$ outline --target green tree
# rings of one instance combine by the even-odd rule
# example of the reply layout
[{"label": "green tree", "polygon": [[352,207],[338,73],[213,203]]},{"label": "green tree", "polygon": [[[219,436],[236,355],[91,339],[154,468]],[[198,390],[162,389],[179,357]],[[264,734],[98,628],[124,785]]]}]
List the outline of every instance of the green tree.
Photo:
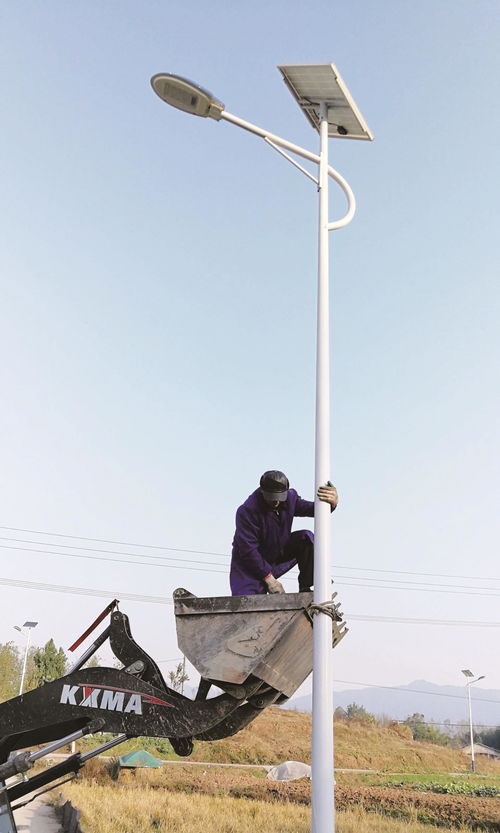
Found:
[{"label": "green tree", "polygon": [[33,679],[36,686],[40,685],[44,682],[56,679],[65,673],[67,661],[64,652],[62,648],[56,649],[53,639],[50,639],[43,648],[38,648],[33,655]]},{"label": "green tree", "polygon": [[412,732],[413,739],[419,741],[424,741],[443,746],[450,745],[450,737],[446,734],[437,730],[437,728],[426,723],[423,713],[414,713],[404,721],[405,725],[409,726]]},{"label": "green tree", "polygon": [[374,715],[366,711],[364,707],[357,704],[354,702],[347,706],[346,711],[346,719],[349,721],[355,721],[373,724],[376,722]]},{"label": "green tree", "polygon": [[425,724],[425,719],[424,714],[420,713],[415,713],[412,715],[407,717],[404,723],[410,727],[414,731],[421,731]]},{"label": "green tree", "polygon": [[[476,730],[474,731],[474,735],[477,740],[485,745],[495,749],[500,750],[500,725],[495,728],[489,729],[484,729],[480,731]],[[470,741],[466,735],[465,739],[468,744]]]},{"label": "green tree", "polygon": [[7,700],[18,695],[20,682],[22,665],[20,656],[16,647],[11,641],[4,644],[0,644],[0,701]]}]

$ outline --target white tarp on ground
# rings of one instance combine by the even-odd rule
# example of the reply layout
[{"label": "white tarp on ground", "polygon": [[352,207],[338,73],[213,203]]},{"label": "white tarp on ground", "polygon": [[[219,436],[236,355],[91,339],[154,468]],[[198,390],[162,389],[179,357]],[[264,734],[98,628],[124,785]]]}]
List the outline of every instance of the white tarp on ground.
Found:
[{"label": "white tarp on ground", "polygon": [[274,781],[293,781],[304,777],[311,778],[311,767],[305,763],[294,761],[287,761],[277,766],[272,767],[268,770],[267,779]]}]

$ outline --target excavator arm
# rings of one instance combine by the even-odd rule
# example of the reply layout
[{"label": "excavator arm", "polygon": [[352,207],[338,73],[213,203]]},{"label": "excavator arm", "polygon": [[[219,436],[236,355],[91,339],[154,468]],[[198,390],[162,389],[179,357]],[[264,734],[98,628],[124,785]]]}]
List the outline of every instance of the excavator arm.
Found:
[{"label": "excavator arm", "polygon": [[[132,737],[144,736],[168,738],[176,754],[191,755],[194,739],[211,741],[233,735],[251,722],[269,705],[286,701],[312,671],[312,617],[318,613],[328,613],[332,621],[332,647],[336,646],[347,632],[337,604],[313,605],[311,593],[283,594],[256,596],[198,598],[184,589],[174,591],[174,604],[179,648],[200,673],[200,684],[195,698],[191,699],[166,685],[158,665],[133,639],[128,618],[113,602],[72,647],[76,647],[109,612],[111,622],[66,674],[33,690],[0,704],[0,833],[16,833],[10,802],[69,773],[76,773],[89,758]],[[78,754],[27,780],[6,786],[3,782],[14,775],[25,772],[41,757],[79,737],[96,732],[107,732],[118,736],[85,755]],[[97,667],[85,668],[87,661],[108,638],[111,649],[124,668]],[[14,751],[47,743],[48,748],[14,755]],[[223,692],[209,699],[211,687],[216,687]]]}]

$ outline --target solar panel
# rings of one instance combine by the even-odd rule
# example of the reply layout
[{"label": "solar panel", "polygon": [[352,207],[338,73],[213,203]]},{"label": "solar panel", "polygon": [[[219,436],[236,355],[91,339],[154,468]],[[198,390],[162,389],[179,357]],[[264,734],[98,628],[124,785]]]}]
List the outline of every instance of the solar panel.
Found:
[{"label": "solar panel", "polygon": [[331,63],[324,64],[298,64],[277,66],[286,84],[313,127],[319,131],[320,120],[319,109],[320,102],[326,102],[328,107],[328,136],[334,138],[372,140],[373,136],[335,65]]}]

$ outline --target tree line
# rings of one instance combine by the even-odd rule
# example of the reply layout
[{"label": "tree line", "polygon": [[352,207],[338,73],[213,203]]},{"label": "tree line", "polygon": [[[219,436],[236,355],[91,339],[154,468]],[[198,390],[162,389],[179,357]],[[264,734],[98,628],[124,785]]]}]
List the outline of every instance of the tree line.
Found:
[{"label": "tree line", "polygon": [[[55,679],[63,675],[67,668],[67,658],[62,648],[57,649],[53,639],[51,639],[42,647],[32,646],[28,654],[23,690],[27,691],[35,688],[47,681]],[[0,703],[18,695],[19,693],[25,651],[19,648],[11,641],[0,645]]]},{"label": "tree line", "polygon": [[[433,721],[427,720],[422,712],[410,715],[403,721],[396,721],[386,715],[377,717],[369,712],[362,706],[352,702],[346,708],[338,707],[335,711],[335,720],[356,721],[374,725],[385,726],[397,723],[408,727],[414,740],[428,742],[443,746],[458,748],[468,744],[470,740],[469,722],[465,720],[456,725],[452,725],[450,719],[436,725],[432,725]],[[500,726],[488,728],[474,728],[474,739],[476,743],[480,743],[500,751]]]}]

